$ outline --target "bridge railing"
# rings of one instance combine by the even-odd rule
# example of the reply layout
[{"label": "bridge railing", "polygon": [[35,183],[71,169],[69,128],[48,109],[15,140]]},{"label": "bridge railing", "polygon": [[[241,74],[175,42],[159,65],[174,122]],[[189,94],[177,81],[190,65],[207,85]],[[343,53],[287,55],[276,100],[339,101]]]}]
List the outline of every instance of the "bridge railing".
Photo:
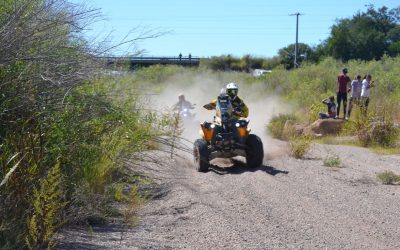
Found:
[{"label": "bridge railing", "polygon": [[200,57],[195,57],[191,56],[187,57],[179,57],[181,56],[173,57],[121,57],[113,56],[111,57],[101,57],[101,59],[106,60],[112,63],[118,61],[129,61],[132,65],[139,64],[145,65],[158,64],[176,64],[194,66],[198,66],[200,63]]}]

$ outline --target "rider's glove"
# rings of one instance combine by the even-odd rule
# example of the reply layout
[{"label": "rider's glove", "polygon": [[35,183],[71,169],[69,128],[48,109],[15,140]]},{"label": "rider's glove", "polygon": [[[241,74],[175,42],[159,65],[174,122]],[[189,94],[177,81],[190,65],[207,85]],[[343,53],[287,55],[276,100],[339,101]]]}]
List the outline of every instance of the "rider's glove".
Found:
[{"label": "rider's glove", "polygon": [[242,114],[242,112],[240,108],[235,108],[234,111],[235,114],[240,115]]}]

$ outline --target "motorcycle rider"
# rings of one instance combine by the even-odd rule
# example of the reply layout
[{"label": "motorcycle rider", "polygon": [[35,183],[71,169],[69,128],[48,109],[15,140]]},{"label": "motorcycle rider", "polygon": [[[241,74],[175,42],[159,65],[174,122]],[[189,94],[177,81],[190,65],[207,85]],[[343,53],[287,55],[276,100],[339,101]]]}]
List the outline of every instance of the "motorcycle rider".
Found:
[{"label": "motorcycle rider", "polygon": [[173,110],[176,111],[183,111],[185,109],[193,109],[195,108],[193,104],[186,100],[184,94],[180,93],[178,96],[178,102],[173,106]]},{"label": "motorcycle rider", "polygon": [[[249,110],[247,106],[243,101],[243,100],[238,97],[238,86],[236,83],[232,82],[226,85],[225,92],[230,98],[234,110],[233,115],[234,118],[238,119],[244,117],[242,118],[247,118],[249,114]],[[212,110],[217,108],[216,107],[217,100],[213,100],[213,101],[203,106],[205,108],[208,110]]]}]

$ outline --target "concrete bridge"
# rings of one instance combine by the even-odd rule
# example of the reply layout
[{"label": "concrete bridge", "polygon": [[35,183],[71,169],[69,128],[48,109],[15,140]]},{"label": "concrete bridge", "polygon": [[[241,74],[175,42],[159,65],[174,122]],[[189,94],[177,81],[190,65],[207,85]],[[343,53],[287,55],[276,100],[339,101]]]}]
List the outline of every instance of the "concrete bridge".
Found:
[{"label": "concrete bridge", "polygon": [[140,66],[144,67],[157,64],[164,65],[179,65],[191,67],[198,67],[200,63],[200,58],[191,56],[187,57],[176,57],[102,57],[103,60],[106,60],[108,65],[129,62],[131,70]]}]

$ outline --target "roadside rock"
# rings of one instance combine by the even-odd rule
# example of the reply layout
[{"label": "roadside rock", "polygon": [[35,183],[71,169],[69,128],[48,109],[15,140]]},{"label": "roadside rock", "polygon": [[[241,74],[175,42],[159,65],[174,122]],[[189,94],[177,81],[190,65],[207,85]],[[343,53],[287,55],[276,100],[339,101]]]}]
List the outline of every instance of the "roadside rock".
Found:
[{"label": "roadside rock", "polygon": [[309,126],[309,130],[316,134],[323,135],[334,135],[338,134],[341,130],[345,121],[346,120],[338,119],[334,119],[328,118],[330,119],[319,119]]},{"label": "roadside rock", "polygon": [[282,137],[287,140],[288,138],[289,140],[291,136],[296,135],[302,135],[304,131],[305,127],[304,125],[297,123],[296,123],[292,120],[287,120],[285,123],[282,133]]}]

